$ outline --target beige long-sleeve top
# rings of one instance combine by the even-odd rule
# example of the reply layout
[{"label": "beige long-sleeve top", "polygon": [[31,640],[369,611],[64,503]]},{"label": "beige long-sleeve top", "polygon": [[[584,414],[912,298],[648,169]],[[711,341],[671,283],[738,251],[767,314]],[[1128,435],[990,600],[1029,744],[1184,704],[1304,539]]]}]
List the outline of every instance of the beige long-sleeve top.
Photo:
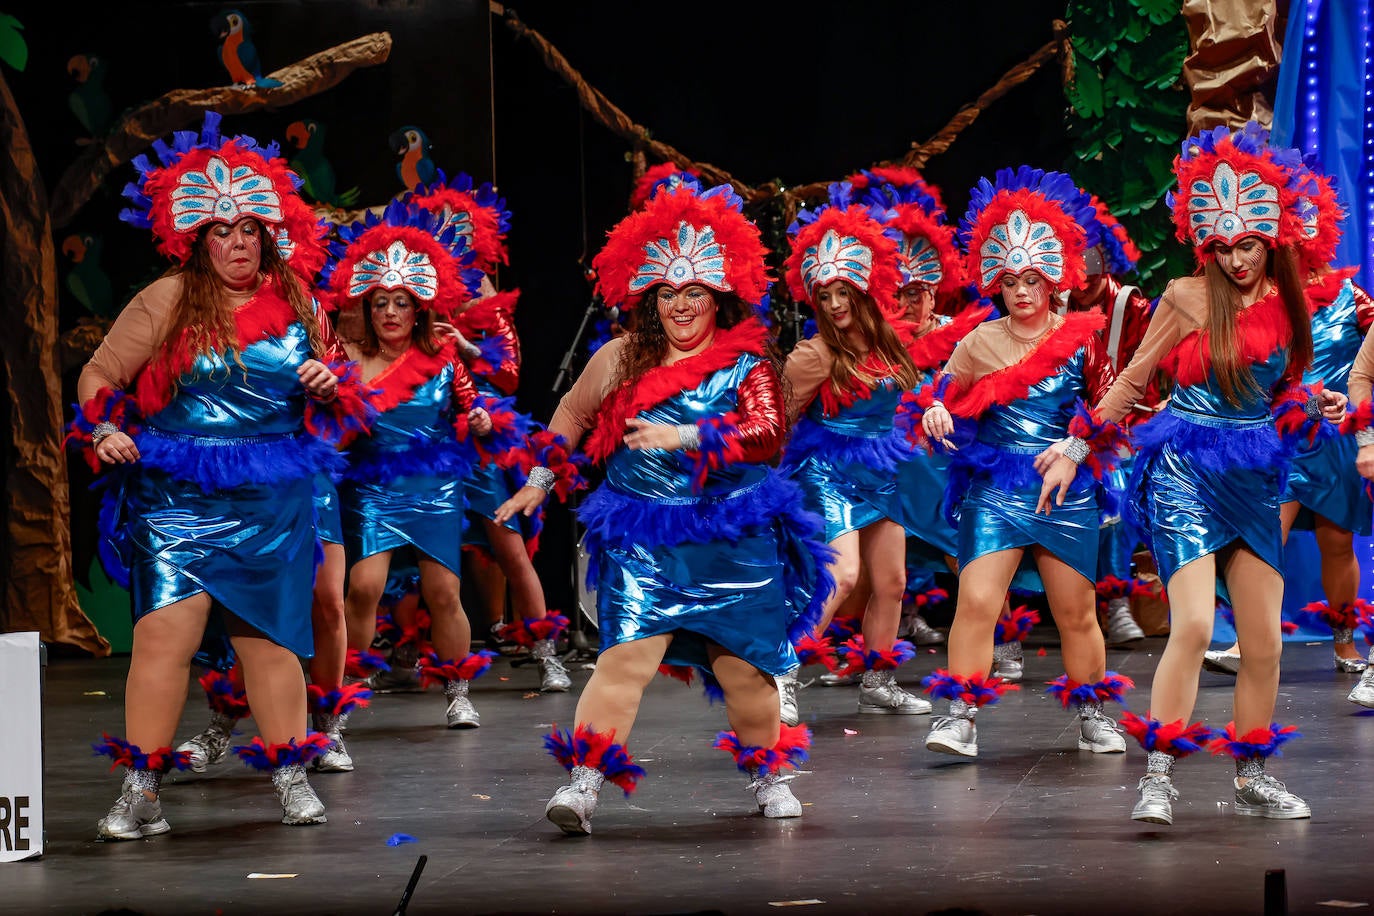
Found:
[{"label": "beige long-sleeve top", "polygon": [[612,339],[594,353],[569,391],[563,396],[548,426],[549,430],[565,438],[569,448],[575,448],[587,431],[593,427],[601,404],[617,383],[621,354],[625,344],[625,337]]},{"label": "beige long-sleeve top", "polygon": [[1145,335],[1134,356],[1098,405],[1102,418],[1113,421],[1120,421],[1146,392],[1159,364],[1183,338],[1205,326],[1209,303],[1206,280],[1200,276],[1172,280],[1159,300]]},{"label": "beige long-sleeve top", "polygon": [[833,351],[817,335],[799,342],[789,354],[785,362],[784,373],[787,383],[786,413],[789,426],[803,413],[829,378],[834,359]]},{"label": "beige long-sleeve top", "polygon": [[1365,336],[1355,359],[1348,381],[1348,395],[1352,410],[1371,399],[1371,391],[1374,387],[1374,328]]}]

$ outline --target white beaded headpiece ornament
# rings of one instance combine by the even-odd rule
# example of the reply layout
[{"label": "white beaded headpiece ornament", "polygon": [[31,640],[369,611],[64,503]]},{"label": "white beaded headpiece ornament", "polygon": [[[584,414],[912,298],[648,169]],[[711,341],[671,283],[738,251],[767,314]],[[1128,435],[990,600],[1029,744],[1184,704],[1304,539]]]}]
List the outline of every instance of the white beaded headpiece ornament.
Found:
[{"label": "white beaded headpiece ornament", "polygon": [[800,268],[807,290],[811,292],[836,280],[845,280],[863,292],[868,292],[873,263],[873,251],[852,236],[841,236],[833,230],[827,230],[817,244],[805,248]]},{"label": "white beaded headpiece ornament", "polygon": [[722,292],[733,291],[727,279],[724,252],[715,239],[714,229],[708,225],[699,230],[687,222],[681,221],[675,237],[658,239],[644,245],[645,260],[637,270],[628,287],[630,293],[638,293],[658,283],[665,283],[677,290],[691,284],[700,284]]},{"label": "white beaded headpiece ornament", "polygon": [[993,227],[979,249],[981,282],[984,288],[990,285],[1003,270],[1017,276],[1029,269],[1037,270],[1056,285],[1062,280],[1064,272],[1064,245],[1048,223],[1031,221],[1024,212],[1018,209],[1011,212],[1006,222]]},{"label": "white beaded headpiece ornament", "polygon": [[232,169],[216,155],[208,160],[204,171],[189,170],[182,174],[170,196],[173,225],[177,232],[189,232],[208,222],[218,221],[232,224],[243,216],[252,216],[271,223],[283,221],[281,202],[272,181],[243,164]]},{"label": "white beaded headpiece ornament", "polygon": [[437,271],[426,253],[409,251],[403,241],[396,239],[384,250],[372,251],[358,261],[349,280],[348,293],[350,297],[360,296],[374,286],[389,290],[404,288],[410,292],[418,299],[427,301],[435,299],[437,288]]}]

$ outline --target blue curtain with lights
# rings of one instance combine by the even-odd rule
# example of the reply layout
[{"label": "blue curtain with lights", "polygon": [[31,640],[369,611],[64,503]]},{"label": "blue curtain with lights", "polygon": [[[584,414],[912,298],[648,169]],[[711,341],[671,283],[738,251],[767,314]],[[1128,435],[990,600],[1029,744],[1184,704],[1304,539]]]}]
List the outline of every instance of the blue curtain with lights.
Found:
[{"label": "blue curtain with lights", "polygon": [[[1315,157],[1321,171],[1332,177],[1340,202],[1347,213],[1336,266],[1360,266],[1359,284],[1374,290],[1374,69],[1371,64],[1371,0],[1293,0],[1290,7],[1276,96],[1272,131],[1274,143],[1299,148]],[[1319,576],[1319,554],[1311,533],[1294,531],[1287,548],[1284,611],[1289,614],[1307,602],[1323,599]],[[1374,598],[1374,542],[1357,536],[1355,546],[1361,569],[1361,597]],[[1322,631],[1305,629],[1293,638],[1311,638]]]}]

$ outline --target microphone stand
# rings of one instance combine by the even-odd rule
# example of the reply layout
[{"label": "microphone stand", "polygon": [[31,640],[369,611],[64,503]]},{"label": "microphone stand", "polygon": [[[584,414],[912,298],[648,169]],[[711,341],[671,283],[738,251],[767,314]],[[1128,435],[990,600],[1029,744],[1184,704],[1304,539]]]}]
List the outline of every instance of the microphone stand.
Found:
[{"label": "microphone stand", "polygon": [[559,393],[571,371],[572,362],[579,350],[584,336],[590,324],[602,308],[603,301],[599,295],[594,294],[587,305],[576,333],[562,359],[551,390],[555,394]]}]

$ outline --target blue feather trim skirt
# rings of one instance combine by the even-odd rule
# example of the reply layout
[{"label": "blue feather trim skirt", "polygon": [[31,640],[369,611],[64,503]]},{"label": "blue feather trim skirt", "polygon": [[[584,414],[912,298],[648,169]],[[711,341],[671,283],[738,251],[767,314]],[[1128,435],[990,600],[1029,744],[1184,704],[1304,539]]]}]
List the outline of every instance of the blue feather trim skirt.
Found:
[{"label": "blue feather trim skirt", "polygon": [[1239,542],[1282,575],[1283,549],[1279,509],[1288,463],[1271,421],[1208,425],[1193,422],[1167,410],[1135,431],[1137,454],[1130,507],[1137,525],[1146,532],[1161,580],[1167,585],[1174,573],[1187,564]]},{"label": "blue feather trim skirt", "polygon": [[785,453],[782,472],[801,485],[807,510],[824,519],[824,540],[829,543],[846,533],[859,530],[884,519],[900,522],[903,516],[897,481],[898,466],[912,454],[899,435],[890,429],[871,437],[845,434],[805,419],[799,422]]},{"label": "blue feather trim skirt", "polygon": [[437,474],[406,474],[380,484],[346,480],[340,486],[344,540],[350,563],[408,545],[460,576],[462,536],[465,520],[465,480]]},{"label": "blue feather trim skirt", "polygon": [[833,583],[826,569],[834,553],[818,540],[820,520],[801,509],[800,489],[770,470],[762,479],[724,495],[686,499],[653,499],[620,492],[606,484],[590,495],[577,512],[588,531],[584,543],[590,558],[588,579],[597,588],[598,626],[603,651],[616,645],[663,634],[674,635],[664,663],[694,666],[709,673],[708,645],[717,644],[770,675],[779,675],[798,667],[792,639],[813,630]]},{"label": "blue feather trim skirt", "polygon": [[200,484],[179,480],[156,468],[139,464],[125,478],[122,486],[108,489],[101,527],[118,544],[117,551],[127,570],[135,623],[149,613],[204,592],[215,602],[196,662],[225,671],[234,661],[222,608],[298,656],[311,657],[314,652],[310,610],[317,559],[311,477],[242,485],[206,492]]},{"label": "blue feather trim skirt", "polygon": [[[1365,482],[1356,469],[1355,464],[1358,448],[1352,436],[1333,436],[1299,451],[1293,460],[1286,490],[1280,502],[1297,501],[1306,511],[1325,518],[1344,529],[1365,537],[1371,535],[1371,510],[1374,506],[1365,492]],[[1313,528],[1313,520],[1300,514],[1294,527],[1309,529]]]},{"label": "blue feather trim skirt", "polygon": [[336,486],[327,474],[320,473],[314,477],[312,486],[314,511],[317,539],[323,543],[343,545],[343,540],[340,501]]}]

